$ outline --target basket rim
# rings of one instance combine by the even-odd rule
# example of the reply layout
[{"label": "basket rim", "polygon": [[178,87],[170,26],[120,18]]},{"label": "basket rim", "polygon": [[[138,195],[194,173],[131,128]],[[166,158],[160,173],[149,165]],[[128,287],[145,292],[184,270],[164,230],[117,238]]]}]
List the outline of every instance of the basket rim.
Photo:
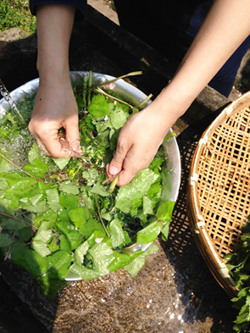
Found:
[{"label": "basket rim", "polygon": [[[207,253],[205,254],[206,258],[217,272],[212,272],[221,286],[225,288],[227,293],[232,297],[238,293],[238,291],[226,265],[224,260],[222,259],[207,232],[206,227],[199,200],[198,199],[198,179],[199,175],[197,171],[200,157],[205,146],[215,129],[227,120],[231,116],[240,110],[245,108],[244,107],[246,103],[249,107],[250,95],[250,91],[249,91],[225,107],[222,111],[213,121],[203,133],[196,148],[193,156],[189,175],[187,197],[188,203],[187,207],[188,211],[190,225],[195,239],[201,252],[202,243],[206,248]],[[209,267],[211,271],[211,267]]]}]

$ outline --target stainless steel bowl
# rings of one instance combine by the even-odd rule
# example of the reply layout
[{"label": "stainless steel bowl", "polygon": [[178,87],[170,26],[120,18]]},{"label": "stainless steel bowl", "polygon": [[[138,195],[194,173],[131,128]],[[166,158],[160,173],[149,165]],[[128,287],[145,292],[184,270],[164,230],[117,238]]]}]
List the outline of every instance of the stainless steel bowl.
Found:
[{"label": "stainless steel bowl", "polygon": [[[167,165],[169,172],[169,189],[165,192],[163,200],[167,200],[176,201],[178,196],[181,177],[181,166],[180,153],[175,136],[171,138],[163,143],[167,158]],[[127,101],[132,105],[138,105],[148,97],[144,93],[132,85],[121,79],[119,79],[112,84],[112,90],[120,96],[123,100]],[[10,93],[10,97],[17,105],[22,102],[24,97],[33,93],[38,89],[39,83],[39,79],[34,79],[21,86]],[[75,71],[71,73],[71,80],[75,87],[82,87],[83,79],[84,75],[88,74],[88,72],[81,72]],[[93,73],[93,84],[102,83],[116,79],[112,76],[99,73]],[[4,98],[0,100],[0,118],[5,114],[9,108],[9,103]],[[79,277],[71,273],[70,273],[64,278],[68,281],[82,280]],[[134,249],[134,251],[145,250],[152,244],[138,244]],[[171,128],[169,132],[173,132]]]}]

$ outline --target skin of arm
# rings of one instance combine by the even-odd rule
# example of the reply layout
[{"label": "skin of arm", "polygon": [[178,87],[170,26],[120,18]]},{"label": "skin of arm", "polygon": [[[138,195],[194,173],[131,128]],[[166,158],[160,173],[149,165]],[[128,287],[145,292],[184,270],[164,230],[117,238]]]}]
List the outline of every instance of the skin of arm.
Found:
[{"label": "skin of arm", "polygon": [[[81,154],[80,143],[80,137],[78,127],[78,110],[71,85],[68,59],[69,45],[75,14],[75,9],[73,6],[52,4],[43,4],[36,7],[38,47],[37,67],[39,74],[39,86],[31,120],[29,124],[29,129],[37,141],[41,149],[46,153],[56,158],[74,156]],[[58,138],[58,130],[63,127],[65,130],[65,137],[63,141]]]},{"label": "skin of arm", "polygon": [[250,22],[249,18],[250,8],[250,0],[216,0],[213,5],[196,37],[171,82],[162,91],[153,102],[142,111],[132,116],[127,122],[122,129],[119,136],[116,151],[110,164],[106,168],[108,176],[111,178],[115,175],[119,174],[118,186],[128,184],[139,171],[149,166],[169,129],[173,124],[188,108],[196,97],[250,33]]}]

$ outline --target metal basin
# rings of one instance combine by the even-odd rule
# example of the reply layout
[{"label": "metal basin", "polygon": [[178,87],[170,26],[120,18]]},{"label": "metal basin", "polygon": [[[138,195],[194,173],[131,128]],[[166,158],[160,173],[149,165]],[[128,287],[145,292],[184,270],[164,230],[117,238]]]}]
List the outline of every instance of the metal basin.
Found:
[{"label": "metal basin", "polygon": [[[180,153],[175,136],[171,138],[163,143],[167,158],[166,162],[169,173],[169,187],[168,191],[164,191],[164,200],[176,201],[178,196],[181,177],[181,168]],[[112,90],[120,96],[124,100],[128,102],[132,105],[137,105],[146,99],[147,95],[132,85],[121,79],[112,83]],[[22,102],[24,97],[33,94],[38,89],[39,83],[39,79],[34,79],[21,86],[10,93],[11,98],[17,106]],[[82,86],[84,74],[85,76],[89,72],[71,72],[71,78],[73,85],[77,88]],[[114,77],[109,75],[98,73],[93,73],[93,84],[104,83],[114,79]],[[0,118],[6,113],[9,108],[9,103],[4,98],[0,100]],[[79,277],[71,273],[70,273],[64,278],[68,281],[82,280]],[[152,244],[138,244],[134,249],[134,251],[145,250]],[[169,132],[173,132],[171,128]]]}]

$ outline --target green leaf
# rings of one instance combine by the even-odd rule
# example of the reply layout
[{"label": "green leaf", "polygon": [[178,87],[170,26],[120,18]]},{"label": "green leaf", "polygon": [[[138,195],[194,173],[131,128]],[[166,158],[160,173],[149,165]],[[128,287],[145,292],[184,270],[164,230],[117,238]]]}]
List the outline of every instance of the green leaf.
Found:
[{"label": "green leaf", "polygon": [[101,223],[91,218],[84,224],[83,224],[79,230],[80,232],[84,237],[84,239],[88,239],[94,231],[100,231],[105,237],[106,235],[106,233]]},{"label": "green leaf", "polygon": [[90,114],[96,117],[100,117],[102,116],[109,115],[110,113],[108,104],[104,96],[100,95],[94,95],[90,104],[88,107],[88,110]]},{"label": "green leaf", "polygon": [[72,253],[72,250],[70,244],[68,240],[64,234],[63,234],[59,237],[60,243],[60,250],[65,251],[70,254]]},{"label": "green leaf", "polygon": [[[115,110],[111,112],[110,117],[111,122],[112,126],[116,129],[118,129],[122,128],[126,121],[127,121],[128,117],[128,113],[125,112],[118,106],[117,105]],[[120,106],[120,103],[119,104]]]},{"label": "green leaf", "polygon": [[31,198],[29,198],[29,200],[34,207],[38,202],[42,200],[43,196],[43,194],[38,194],[36,195]]},{"label": "green leaf", "polygon": [[120,188],[116,197],[116,207],[126,213],[129,213],[132,203],[133,200],[140,199],[146,194],[152,184],[156,181],[159,176],[152,171],[148,169],[143,169],[145,170],[142,170],[136,175],[131,183],[127,185],[120,187]]},{"label": "green leaf", "polygon": [[12,242],[12,241],[11,237],[7,234],[0,233],[0,247],[4,247],[9,246]]},{"label": "green leaf", "polygon": [[13,246],[11,252],[11,261],[15,264],[29,272],[35,279],[39,278],[47,272],[48,265],[47,261],[47,257],[43,257],[38,253],[35,251],[30,249],[26,246]]},{"label": "green leaf", "polygon": [[169,230],[170,223],[168,222],[166,222],[166,223],[161,230],[161,232],[164,237],[164,241],[167,241],[168,240]]},{"label": "green leaf", "polygon": [[153,212],[153,204],[152,200],[147,197],[148,196],[143,196],[143,214],[152,214]]},{"label": "green leaf", "polygon": [[26,227],[16,232],[16,236],[18,237],[20,242],[25,242],[29,240],[30,240],[30,239],[33,235],[33,233],[31,227]]},{"label": "green leaf", "polygon": [[33,161],[39,158],[40,158],[41,154],[40,150],[36,142],[34,142],[34,143],[29,151],[28,155],[28,159],[31,164],[32,164]]},{"label": "green leaf", "polygon": [[64,193],[65,192],[61,192],[59,198],[59,202],[62,207],[69,209],[73,209],[78,208],[78,206],[79,200],[77,196]]},{"label": "green leaf", "polygon": [[[48,271],[51,276],[53,275],[58,276],[58,275],[62,277],[66,276],[71,263],[72,258],[70,254],[65,251],[58,251],[54,253],[47,257],[48,261]],[[52,269],[53,267],[53,271]]]},{"label": "green leaf", "polygon": [[93,269],[89,269],[80,265],[76,263],[75,262],[72,266],[71,264],[69,271],[75,274],[81,278],[86,281],[89,280],[93,280],[91,279],[97,278],[102,275],[101,274],[101,273],[94,270]]},{"label": "green leaf", "polygon": [[14,169],[14,167],[5,159],[1,157],[0,158],[0,172],[8,172]]},{"label": "green leaf", "polygon": [[46,173],[48,170],[48,168],[45,162],[40,159],[34,159],[31,164],[27,164],[24,166],[24,170],[30,174],[38,178],[42,178]]},{"label": "green leaf", "polygon": [[37,179],[26,176],[21,175],[17,173],[1,173],[3,174],[0,174],[1,179],[3,176],[8,183],[10,188],[7,191],[7,195],[10,195],[15,194],[15,195],[19,194],[19,197],[22,197],[24,193],[27,189],[30,189],[36,182],[36,180]]},{"label": "green leaf", "polygon": [[138,256],[131,262],[128,265],[124,266],[124,268],[130,275],[133,278],[138,274],[141,269],[142,269],[146,262],[146,257],[144,253],[143,253]]},{"label": "green leaf", "polygon": [[56,212],[62,208],[59,202],[59,198],[58,191],[55,187],[55,189],[48,190],[46,191],[47,195],[47,200],[49,205],[52,210]]},{"label": "green leaf", "polygon": [[104,239],[106,235],[105,230],[104,232],[104,228],[103,231],[97,230],[96,230],[88,237],[87,242],[89,244],[89,248],[91,248],[95,243],[96,245],[97,240]]},{"label": "green leaf", "polygon": [[34,220],[34,225],[37,227],[39,227],[42,221],[49,221],[50,223],[50,227],[52,227],[54,225],[57,218],[57,213],[52,210],[49,209],[44,212],[36,216],[36,218]]},{"label": "green leaf", "polygon": [[83,240],[80,234],[77,230],[72,229],[70,225],[66,222],[60,221],[61,222],[57,222],[56,224],[58,228],[66,237],[70,245],[71,249],[72,250],[73,250],[81,244]]},{"label": "green leaf", "polygon": [[1,174],[0,177],[4,177],[7,182],[8,182],[9,186],[6,190],[4,196],[7,200],[7,204],[9,208],[10,209],[14,209],[18,208],[19,202],[21,198],[25,197],[25,194],[31,191],[36,182],[36,179],[18,174],[16,173],[9,173],[4,174]]},{"label": "green leaf", "polygon": [[53,160],[57,166],[58,166],[60,170],[63,170],[68,164],[70,160],[70,158],[53,158]]},{"label": "green leaf", "polygon": [[26,202],[22,199],[21,198],[20,203],[21,208],[22,208],[28,211],[36,213],[41,213],[48,209],[49,208],[45,205],[47,204],[45,200],[40,202],[36,203],[36,205],[32,205],[25,203]]},{"label": "green leaf", "polygon": [[44,257],[48,256],[51,252],[47,245],[42,241],[40,240],[36,240],[38,241],[32,241],[32,248],[43,257]]},{"label": "green leaf", "polygon": [[8,183],[5,178],[0,178],[0,189],[1,191],[5,191],[9,186]]},{"label": "green leaf", "polygon": [[162,202],[158,208],[156,214],[157,218],[163,222],[169,221],[170,223],[172,219],[172,214],[174,206],[175,206],[175,202],[173,201],[164,201],[166,202]]},{"label": "green leaf", "polygon": [[153,243],[144,253],[146,256],[149,255],[153,254],[159,251],[159,249],[157,245]]},{"label": "green leaf", "polygon": [[125,238],[121,224],[119,220],[119,219],[115,218],[110,224],[111,240],[113,248],[115,248],[121,245],[124,245],[125,241]]},{"label": "green leaf", "polygon": [[98,183],[96,185],[95,184],[91,190],[91,192],[99,195],[105,197],[110,196],[110,192],[107,191],[104,186]]},{"label": "green leaf", "polygon": [[77,228],[81,229],[81,228],[91,216],[87,207],[79,207],[81,208],[70,209],[72,210],[68,211],[68,215],[70,218],[70,219],[74,224]]},{"label": "green leaf", "polygon": [[5,218],[1,217],[1,220],[0,225],[2,229],[9,230],[18,230],[22,229],[26,227],[26,224],[20,221],[15,220],[10,218]]},{"label": "green leaf", "polygon": [[77,247],[74,254],[76,263],[80,265],[83,263],[84,256],[85,256],[89,248],[89,244],[86,240],[85,242],[81,244],[81,245]]},{"label": "green leaf", "polygon": [[40,285],[42,294],[46,295],[46,296],[52,300],[54,300],[56,296],[59,291],[64,289],[69,283],[61,278],[61,276],[57,275],[54,269],[52,267],[48,272],[48,274],[39,279],[38,284]]},{"label": "green leaf", "polygon": [[248,323],[250,323],[250,297],[247,297],[246,302],[242,307],[235,321],[236,324],[241,324],[245,322]]},{"label": "green leaf", "polygon": [[66,181],[62,183],[61,183],[59,187],[59,190],[64,192],[68,194],[73,194],[75,195],[79,194],[79,186],[71,183],[72,182]]},{"label": "green leaf", "polygon": [[85,171],[82,173],[82,177],[87,180],[87,186],[91,186],[96,183],[100,176],[99,175],[97,170],[93,168],[91,168],[87,171]]},{"label": "green leaf", "polygon": [[150,224],[146,227],[141,230],[137,233],[137,244],[142,244],[149,243],[153,241],[157,238],[160,231],[160,226],[158,222],[157,221]]},{"label": "green leaf", "polygon": [[48,247],[46,243],[51,239],[52,234],[52,230],[48,229],[50,225],[50,222],[42,222],[39,229],[36,234],[32,241],[32,248],[37,252],[43,257],[48,256],[51,252]]},{"label": "green leaf", "polygon": [[114,255],[115,259],[113,260],[109,266],[109,272],[112,272],[117,270],[127,265],[132,261],[139,255],[140,255],[141,251],[136,252],[131,255],[123,253],[120,253],[116,251],[114,251]]},{"label": "green leaf", "polygon": [[[59,250],[60,250],[60,246],[58,241],[58,237],[59,236],[55,235],[53,236],[52,236],[51,240],[47,245],[50,251],[51,252],[55,252]],[[71,254],[71,250],[70,248],[70,252]]]},{"label": "green leaf", "polygon": [[108,267],[115,257],[114,258],[113,252],[110,248],[106,243],[98,243],[100,244],[96,244],[89,250],[89,254],[91,255],[93,261],[94,267],[94,269],[98,272],[102,274],[105,274],[109,272]]}]

